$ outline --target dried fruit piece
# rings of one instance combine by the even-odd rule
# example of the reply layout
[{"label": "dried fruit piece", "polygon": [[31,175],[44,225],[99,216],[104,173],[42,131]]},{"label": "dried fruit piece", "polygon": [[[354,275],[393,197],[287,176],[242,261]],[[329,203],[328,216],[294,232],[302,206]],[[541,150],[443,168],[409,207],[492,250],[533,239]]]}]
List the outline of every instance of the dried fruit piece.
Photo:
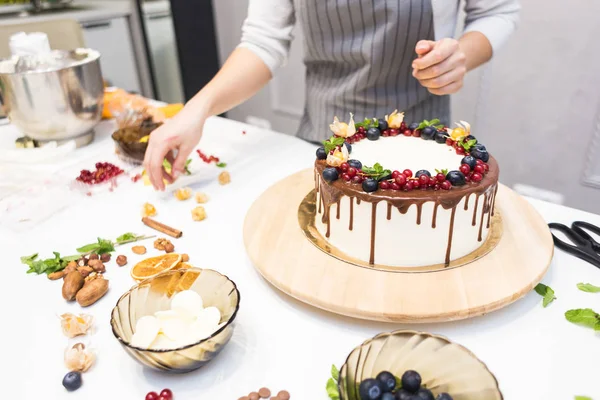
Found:
[{"label": "dried fruit piece", "polygon": [[181,201],[188,200],[192,195],[192,190],[189,188],[186,187],[178,189],[174,192],[174,195],[177,199]]},{"label": "dried fruit piece", "polygon": [[132,250],[133,253],[140,255],[147,253],[145,252],[147,251],[145,246],[133,246],[131,250]]},{"label": "dried fruit piece", "polygon": [[198,206],[191,210],[192,215],[192,219],[195,221],[201,221],[205,219],[206,217],[206,212],[203,206]]},{"label": "dried fruit piece", "polygon": [[85,348],[85,346],[81,343],[76,343],[74,346],[65,350],[64,359],[66,367],[70,370],[73,371],[85,372],[90,368],[93,363],[95,359],[95,354],[90,350]]},{"label": "dried fruit piece", "polygon": [[132,278],[136,280],[143,280],[154,276],[166,271],[168,271],[176,267],[181,261],[181,255],[177,254],[167,254],[162,256],[152,257],[144,260],[138,263],[132,268],[130,273]]},{"label": "dried fruit piece", "polygon": [[75,315],[71,313],[65,313],[60,316],[61,322],[61,327],[63,332],[66,337],[72,338],[81,335],[85,335],[91,327],[93,323],[94,318],[90,315],[84,314]]},{"label": "dried fruit piece", "polygon": [[226,171],[224,171],[220,173],[218,177],[218,180],[221,185],[225,185],[231,182],[230,174]]},{"label": "dried fruit piece", "polygon": [[197,203],[201,204],[206,203],[208,202],[209,198],[205,193],[201,192],[197,192],[195,195],[195,199]]},{"label": "dried fruit piece", "polygon": [[106,269],[102,261],[100,260],[91,260],[88,262],[88,266],[92,268],[93,268],[93,270],[100,273],[104,273],[106,270]]},{"label": "dried fruit piece", "polygon": [[123,266],[127,264],[127,257],[123,255],[119,255],[116,260],[117,265],[119,266]]},{"label": "dried fruit piece", "polygon": [[105,295],[108,290],[108,281],[99,275],[98,274],[98,278],[85,282],[85,285],[77,292],[76,299],[80,306],[85,307],[89,306],[93,304]]},{"label": "dried fruit piece", "polygon": [[155,206],[149,203],[144,203],[143,207],[142,208],[142,217],[151,217],[156,215],[157,213]]},{"label": "dried fruit piece", "polygon": [[48,277],[51,280],[57,280],[63,278],[65,275],[65,271],[63,270],[59,271],[57,271],[49,274]]},{"label": "dried fruit piece", "polygon": [[81,273],[75,270],[66,275],[63,285],[62,290],[62,294],[64,299],[68,301],[72,301],[75,299],[78,292],[84,285],[84,278]]}]

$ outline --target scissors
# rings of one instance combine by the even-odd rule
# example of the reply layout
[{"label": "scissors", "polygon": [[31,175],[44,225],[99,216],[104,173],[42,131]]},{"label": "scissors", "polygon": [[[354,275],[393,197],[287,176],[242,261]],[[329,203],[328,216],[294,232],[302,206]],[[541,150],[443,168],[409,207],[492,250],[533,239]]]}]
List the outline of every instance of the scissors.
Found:
[{"label": "scissors", "polygon": [[558,238],[552,233],[555,246],[568,253],[586,261],[599,268],[600,268],[600,244],[589,235],[585,230],[592,232],[600,236],[600,228],[587,222],[581,221],[574,221],[570,227],[559,223],[548,223],[550,230],[556,230],[561,232],[567,236],[575,245],[568,244]]}]

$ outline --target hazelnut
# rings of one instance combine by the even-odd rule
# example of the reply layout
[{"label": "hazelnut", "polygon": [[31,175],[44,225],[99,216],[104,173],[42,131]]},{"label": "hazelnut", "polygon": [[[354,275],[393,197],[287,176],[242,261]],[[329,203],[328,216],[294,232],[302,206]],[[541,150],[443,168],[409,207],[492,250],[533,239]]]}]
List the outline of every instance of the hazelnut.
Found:
[{"label": "hazelnut", "polygon": [[90,260],[88,264],[95,272],[99,272],[102,273],[106,271],[105,266],[101,260]]},{"label": "hazelnut", "polygon": [[109,253],[105,253],[100,256],[100,260],[105,263],[110,261],[111,257],[111,254]]},{"label": "hazelnut", "polygon": [[94,253],[91,253],[89,256],[89,260],[95,260],[99,259],[99,258],[98,254]]},{"label": "hazelnut", "polygon": [[[133,246],[131,250],[135,254],[141,255],[146,253],[147,250],[146,249],[144,246]],[[118,263],[118,260],[117,261]]]},{"label": "hazelnut", "polygon": [[90,275],[95,270],[90,266],[82,266],[84,267],[80,267],[77,269],[84,278]]},{"label": "hazelnut", "polygon": [[70,261],[67,265],[67,269],[68,267],[72,268],[76,268],[77,266],[77,262],[75,261]]},{"label": "hazelnut", "polygon": [[117,265],[119,266],[123,266],[127,264],[127,257],[123,255],[119,255],[116,260]]},{"label": "hazelnut", "polygon": [[77,266],[86,266],[88,263],[88,258],[84,256],[77,260]]},{"label": "hazelnut", "polygon": [[184,253],[180,256],[182,256],[182,262],[188,262],[190,258],[188,254]]},{"label": "hazelnut", "polygon": [[170,253],[174,252],[175,248],[173,244],[171,243],[167,243],[164,248],[164,249],[166,253]]}]

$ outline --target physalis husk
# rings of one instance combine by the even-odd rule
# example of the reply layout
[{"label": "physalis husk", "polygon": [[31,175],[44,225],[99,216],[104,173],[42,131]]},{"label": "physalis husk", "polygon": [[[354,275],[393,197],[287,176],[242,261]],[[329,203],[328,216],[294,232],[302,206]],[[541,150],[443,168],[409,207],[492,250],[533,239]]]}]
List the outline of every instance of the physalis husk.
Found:
[{"label": "physalis husk", "polygon": [[68,370],[73,371],[85,372],[89,369],[95,360],[95,353],[88,349],[81,343],[76,343],[74,346],[65,350],[64,358],[65,364]]},{"label": "physalis husk", "polygon": [[471,131],[471,126],[468,122],[462,121],[459,122],[461,123],[456,123],[457,127],[449,131],[450,136],[454,141],[458,141],[470,135]]},{"label": "physalis husk", "polygon": [[404,119],[404,112],[398,113],[398,110],[394,110],[390,115],[386,115],[385,118],[388,124],[388,127],[396,129],[400,128],[401,125]]},{"label": "physalis husk", "polygon": [[339,167],[343,163],[348,161],[349,157],[348,149],[346,145],[341,145],[343,146],[338,147],[331,153],[327,155],[326,164],[332,167]]},{"label": "physalis husk", "polygon": [[334,134],[336,136],[346,138],[353,136],[356,132],[356,129],[352,113],[350,113],[350,119],[348,123],[340,122],[336,115],[332,124],[330,124],[330,129]]},{"label": "physalis husk", "polygon": [[72,338],[81,335],[85,335],[91,327],[93,320],[93,316],[85,314],[79,314],[78,316],[70,313],[65,313],[60,316],[61,320],[61,325],[63,332],[67,337]]}]

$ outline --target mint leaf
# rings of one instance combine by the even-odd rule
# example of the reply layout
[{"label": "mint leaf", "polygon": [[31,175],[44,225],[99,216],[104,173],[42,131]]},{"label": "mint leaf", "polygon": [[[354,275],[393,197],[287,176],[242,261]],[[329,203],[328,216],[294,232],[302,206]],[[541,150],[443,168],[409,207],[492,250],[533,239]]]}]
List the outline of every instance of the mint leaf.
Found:
[{"label": "mint leaf", "polygon": [[341,137],[332,136],[331,138],[323,142],[324,147],[325,151],[327,154],[333,150],[337,147],[343,145],[345,141],[345,139]]},{"label": "mint leaf", "polygon": [[20,257],[21,263],[31,266],[38,256],[38,253],[36,253],[30,256],[24,256]]},{"label": "mint leaf", "polygon": [[340,397],[337,385],[333,378],[330,378],[327,382],[326,386],[326,390],[328,395],[330,399],[334,400],[338,400],[341,398]]},{"label": "mint leaf", "polygon": [[574,400],[594,400],[591,397],[585,396],[575,396]]},{"label": "mint leaf", "polygon": [[435,169],[436,173],[438,174],[442,173],[440,174],[447,175],[448,173],[448,169],[443,169],[441,170]]},{"label": "mint leaf", "polygon": [[578,289],[585,292],[592,293],[596,293],[600,292],[600,287],[587,283],[578,283],[577,286]]},{"label": "mint leaf", "polygon": [[115,251],[114,245],[112,241],[100,238],[98,238],[98,248],[96,252],[100,255],[102,254],[109,253]]},{"label": "mint leaf", "polygon": [[134,233],[128,232],[116,238],[116,242],[119,243],[130,240],[135,238],[136,236]]},{"label": "mint leaf", "polygon": [[98,243],[92,243],[78,248],[75,250],[80,253],[84,253],[95,252],[99,247]]},{"label": "mint leaf", "polygon": [[595,330],[600,330],[600,315],[591,309],[587,308],[588,309],[576,309],[568,310],[565,314],[565,318],[570,322],[578,324],[591,328]]},{"label": "mint leaf", "polygon": [[339,381],[339,372],[338,368],[334,365],[332,365],[331,370],[331,375],[332,377],[336,382]]},{"label": "mint leaf", "polygon": [[549,290],[545,296],[543,298],[543,305],[544,309],[546,307],[556,299],[556,298],[554,295],[554,291],[551,289],[549,289]]},{"label": "mint leaf", "polygon": [[184,167],[184,173],[187,175],[191,175],[191,171],[189,170],[189,166],[192,161],[191,157],[190,159],[187,159],[185,164]]},{"label": "mint leaf", "polygon": [[362,168],[362,172],[369,177],[374,179],[379,180],[388,176],[391,174],[391,170],[387,169],[385,169],[378,163],[374,163],[376,164],[372,167],[364,166]]},{"label": "mint leaf", "polygon": [[377,118],[371,118],[373,119],[366,118],[361,122],[355,123],[355,128],[363,127],[366,131],[367,130],[372,127],[379,127],[379,124]]},{"label": "mint leaf", "polygon": [[543,307],[546,307],[552,302],[556,299],[555,294],[555,293],[552,288],[541,283],[539,283],[534,289],[539,295],[543,297]]},{"label": "mint leaf", "polygon": [[223,162],[220,162],[215,165],[220,168],[224,168],[228,165],[227,164]]}]

